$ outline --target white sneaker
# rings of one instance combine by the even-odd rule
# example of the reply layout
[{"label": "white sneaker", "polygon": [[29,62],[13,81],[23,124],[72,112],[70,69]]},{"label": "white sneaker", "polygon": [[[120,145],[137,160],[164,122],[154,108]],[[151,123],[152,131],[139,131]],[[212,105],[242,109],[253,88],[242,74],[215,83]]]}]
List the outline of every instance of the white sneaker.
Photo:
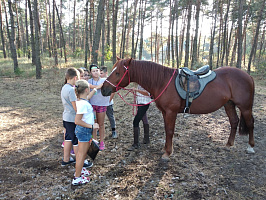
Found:
[{"label": "white sneaker", "polygon": [[90,178],[89,177],[81,176],[82,177],[74,178],[72,181],[72,185],[78,186],[76,185],[82,185],[90,182]]},{"label": "white sneaker", "polygon": [[[91,173],[92,172],[88,171],[84,166],[81,171],[81,176],[85,176],[86,177],[91,175]],[[74,176],[75,178],[75,174],[74,172]]]}]

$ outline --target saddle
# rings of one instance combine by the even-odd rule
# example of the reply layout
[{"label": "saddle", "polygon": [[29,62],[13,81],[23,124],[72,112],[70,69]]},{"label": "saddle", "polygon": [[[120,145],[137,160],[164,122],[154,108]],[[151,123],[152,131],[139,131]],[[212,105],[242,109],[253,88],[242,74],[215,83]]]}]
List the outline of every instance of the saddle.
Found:
[{"label": "saddle", "polygon": [[185,106],[184,113],[189,113],[189,110],[193,100],[197,98],[203,91],[206,85],[210,82],[215,79],[216,75],[216,73],[210,70],[209,66],[207,65],[206,65],[202,67],[195,71],[193,71],[185,67],[179,69],[179,73],[175,81],[175,83],[177,91],[181,97],[181,98],[186,100],[186,104]]}]

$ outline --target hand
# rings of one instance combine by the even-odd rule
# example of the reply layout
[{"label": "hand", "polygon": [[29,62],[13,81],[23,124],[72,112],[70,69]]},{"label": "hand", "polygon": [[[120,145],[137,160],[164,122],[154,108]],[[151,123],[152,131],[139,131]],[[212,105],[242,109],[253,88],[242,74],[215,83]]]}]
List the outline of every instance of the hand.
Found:
[{"label": "hand", "polygon": [[98,85],[95,87],[98,91],[99,88],[100,90],[103,85],[103,82],[102,84]]},{"label": "hand", "polygon": [[99,124],[98,123],[94,123],[93,125],[93,129],[99,129]]}]

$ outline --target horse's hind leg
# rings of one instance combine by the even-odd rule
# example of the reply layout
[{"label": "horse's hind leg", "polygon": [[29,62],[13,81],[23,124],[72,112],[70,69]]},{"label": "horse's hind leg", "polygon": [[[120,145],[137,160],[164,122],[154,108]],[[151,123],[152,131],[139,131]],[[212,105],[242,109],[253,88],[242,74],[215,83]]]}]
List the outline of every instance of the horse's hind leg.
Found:
[{"label": "horse's hind leg", "polygon": [[237,128],[239,121],[238,114],[237,116],[235,105],[232,101],[228,101],[224,106],[227,116],[228,116],[231,127],[230,135],[228,139],[228,141],[226,145],[226,146],[230,147],[228,146],[233,146],[234,144],[235,137]]},{"label": "horse's hind leg", "polygon": [[254,137],[253,133],[254,125],[254,119],[252,115],[252,110],[250,109],[244,110],[240,108],[241,114],[239,128],[239,134],[242,135],[249,135],[249,143],[251,147],[254,147]]}]

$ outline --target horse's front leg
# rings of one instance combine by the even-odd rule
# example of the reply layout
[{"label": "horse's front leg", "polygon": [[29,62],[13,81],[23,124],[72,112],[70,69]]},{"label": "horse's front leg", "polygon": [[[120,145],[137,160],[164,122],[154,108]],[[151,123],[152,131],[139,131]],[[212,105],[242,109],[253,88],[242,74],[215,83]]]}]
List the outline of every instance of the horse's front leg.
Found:
[{"label": "horse's front leg", "polygon": [[166,140],[164,149],[165,151],[163,155],[162,154],[162,159],[165,160],[169,160],[169,156],[172,154],[173,150],[173,143],[172,141],[174,133],[176,117],[177,113],[171,112],[173,111],[169,111],[167,112],[163,112],[164,124],[165,124]]}]

